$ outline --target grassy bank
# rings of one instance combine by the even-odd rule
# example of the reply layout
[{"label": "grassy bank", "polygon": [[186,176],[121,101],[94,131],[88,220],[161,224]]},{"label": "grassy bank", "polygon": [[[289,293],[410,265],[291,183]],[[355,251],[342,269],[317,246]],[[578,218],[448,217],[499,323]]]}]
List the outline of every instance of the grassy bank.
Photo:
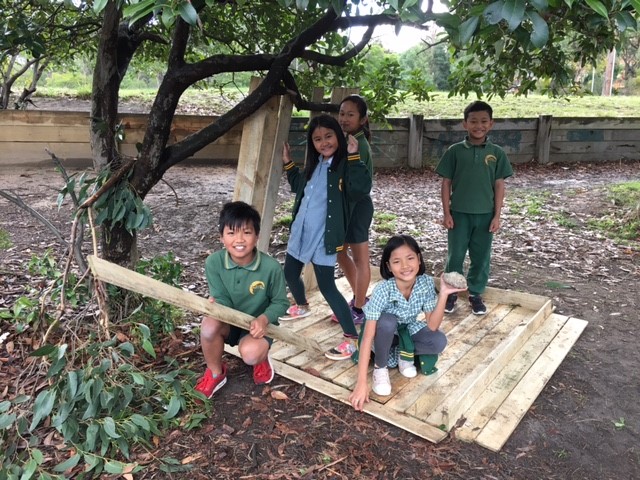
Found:
[{"label": "grassy bank", "polygon": [[[488,101],[494,107],[494,116],[498,118],[530,118],[545,114],[557,117],[633,117],[640,116],[640,96],[614,96],[610,97],[592,96],[553,98],[541,95],[518,96],[508,95],[503,99],[495,97]],[[447,92],[435,92],[431,102],[417,102],[410,99],[398,106],[391,116],[396,117],[403,117],[413,113],[421,114],[430,119],[460,118],[464,107],[477,97],[448,97]],[[194,110],[210,108],[214,105],[230,107],[242,94],[236,90],[227,90],[222,96],[219,90],[200,90],[190,89],[185,92],[180,102],[192,106]],[[142,89],[130,90],[123,89],[120,93],[121,101],[151,103],[155,96],[155,90],[146,90]],[[35,97],[76,97],[79,93],[69,89],[40,88]],[[86,99],[90,98],[90,91],[81,91],[79,96]],[[307,116],[307,112],[297,112],[293,115]]]}]

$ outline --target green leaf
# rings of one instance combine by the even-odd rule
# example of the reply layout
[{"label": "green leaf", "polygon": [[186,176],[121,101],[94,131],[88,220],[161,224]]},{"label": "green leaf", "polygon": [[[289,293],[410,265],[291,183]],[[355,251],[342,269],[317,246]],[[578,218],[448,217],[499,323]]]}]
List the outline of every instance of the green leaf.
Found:
[{"label": "green leaf", "polygon": [[630,2],[633,7],[636,11],[636,12],[640,13],[640,0],[630,0]]},{"label": "green leaf", "polygon": [[168,420],[174,417],[179,412],[180,408],[180,402],[177,396],[174,395],[171,399],[168,406],[167,411],[163,416],[162,418],[166,420]]},{"label": "green leaf", "polygon": [[510,31],[515,30],[521,23],[524,17],[525,9],[525,2],[521,0],[506,0],[503,7],[502,12],[502,17],[507,21]]},{"label": "green leaf", "polygon": [[145,384],[145,380],[143,375],[137,372],[131,372],[131,375],[134,382],[139,385],[143,385]]},{"label": "green leaf", "polygon": [[78,383],[78,379],[77,372],[75,371],[69,371],[67,374],[68,381],[68,385],[67,386],[70,396],[70,398],[74,398],[77,392]]},{"label": "green leaf", "polygon": [[42,464],[44,460],[44,456],[41,450],[35,448],[31,450],[31,454],[32,458],[36,461],[38,465]]},{"label": "green leaf", "polygon": [[14,424],[16,418],[16,414],[11,413],[13,414],[1,414],[0,417],[0,430],[4,429]]},{"label": "green leaf", "polygon": [[151,430],[151,426],[148,420],[143,416],[139,414],[133,414],[131,417],[131,421],[135,424],[137,425],[147,432]]},{"label": "green leaf", "polygon": [[483,13],[487,22],[491,25],[497,24],[503,19],[502,12],[504,4],[504,0],[499,0],[486,7]]},{"label": "green leaf", "polygon": [[85,473],[95,468],[102,463],[103,460],[99,457],[95,455],[87,453],[85,453],[84,456],[84,460],[86,465],[85,469]]},{"label": "green leaf", "polygon": [[153,346],[150,340],[149,339],[145,339],[142,344],[142,348],[151,356],[156,359],[156,354]]},{"label": "green leaf", "polygon": [[98,14],[102,12],[106,5],[108,0],[95,0],[93,5],[93,9],[94,13]]},{"label": "green leaf", "polygon": [[90,451],[95,448],[96,442],[100,428],[99,424],[95,423],[91,423],[87,428],[86,433],[85,448]]},{"label": "green leaf", "polygon": [[597,13],[605,18],[608,18],[608,12],[606,6],[599,0],[586,0],[586,2],[589,6],[593,10]]},{"label": "green leaf", "polygon": [[530,39],[535,48],[541,48],[545,46],[548,41],[549,37],[549,31],[547,23],[544,20],[537,12],[527,12],[527,15],[533,26],[533,29],[530,36]]},{"label": "green leaf", "polygon": [[76,454],[71,457],[65,461],[57,465],[53,468],[54,471],[59,472],[63,472],[70,469],[75,467],[78,463],[81,458],[81,454],[76,453]]},{"label": "green leaf", "polygon": [[110,437],[115,439],[120,437],[120,435],[116,432],[115,423],[112,417],[105,417],[103,420],[103,428],[106,433]]},{"label": "green leaf", "polygon": [[186,1],[178,5],[178,11],[182,19],[190,25],[194,26],[197,24],[198,16],[197,12],[193,6],[190,2]]},{"label": "green leaf", "polygon": [[22,474],[20,478],[20,480],[27,480],[31,479],[31,478],[35,472],[38,466],[38,464],[34,459],[30,459],[24,466],[24,469]]},{"label": "green leaf", "polygon": [[32,352],[30,356],[38,357],[41,356],[46,356],[55,351],[58,347],[54,345],[47,344]]},{"label": "green leaf", "polygon": [[459,28],[459,41],[462,46],[468,43],[474,34],[479,22],[479,17],[471,17],[462,23]]},{"label": "green leaf", "polygon": [[34,413],[32,421],[30,426],[29,431],[33,431],[41,421],[51,413],[56,397],[55,392],[50,390],[43,390],[37,397],[34,403],[33,409]]},{"label": "green leaf", "polygon": [[11,404],[11,402],[7,401],[3,401],[1,402],[0,403],[0,413],[4,413],[5,412],[10,408]]},{"label": "green leaf", "polygon": [[530,2],[531,4],[536,10],[541,11],[546,11],[549,5],[547,1],[548,0],[531,0]]},{"label": "green leaf", "polygon": [[116,474],[121,474],[127,469],[128,465],[124,463],[113,460],[107,460],[104,465],[104,469],[107,473]]}]

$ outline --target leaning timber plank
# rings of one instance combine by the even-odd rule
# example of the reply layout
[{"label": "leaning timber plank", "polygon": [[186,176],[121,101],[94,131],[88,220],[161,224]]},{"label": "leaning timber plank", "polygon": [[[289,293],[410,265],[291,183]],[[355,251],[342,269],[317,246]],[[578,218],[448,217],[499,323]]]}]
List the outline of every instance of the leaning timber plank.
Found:
[{"label": "leaning timber plank", "polygon": [[[88,255],[88,261],[93,274],[97,279],[186,309],[217,318],[229,324],[249,330],[250,324],[254,317],[227,307],[213,303],[197,295],[166,284],[92,255]],[[298,335],[290,331],[271,324],[267,326],[267,336],[308,349],[322,351],[317,341]]]},{"label": "leaning timber plank", "polygon": [[500,306],[484,316],[468,315],[453,329],[447,334],[450,342],[446,349],[441,355],[437,364],[438,372],[428,376],[420,375],[412,381],[410,385],[397,393],[389,403],[390,407],[398,411],[405,411],[413,405],[422,397],[430,394],[429,390],[434,383],[450,369],[454,367],[463,356],[480,342],[491,331],[514,309],[510,306]]},{"label": "leaning timber plank", "polygon": [[465,423],[456,430],[456,437],[465,441],[473,441],[512,391],[566,323],[568,317],[557,315],[551,315],[530,338],[529,340],[495,379],[472,406],[464,413]]},{"label": "leaning timber plank", "polygon": [[[526,322],[522,322],[508,333],[505,337],[473,371],[467,378],[453,389],[447,397],[428,417],[427,421],[436,425],[444,424],[450,429],[464,412],[472,405],[491,382],[548,316],[546,312],[551,306],[550,300]],[[419,417],[430,412],[418,408],[415,413]]]},{"label": "leaning timber plank", "polygon": [[[438,443],[446,438],[447,433],[437,428],[406,415],[388,409],[376,402],[373,401],[366,404],[364,408],[365,412],[377,418],[416,435],[433,443]],[[273,362],[276,373],[297,383],[305,385],[310,388],[345,404],[350,405],[348,398],[350,391],[332,383],[280,362],[274,361]]]},{"label": "leaning timber plank", "polygon": [[495,452],[499,451],[531,406],[558,367],[584,330],[588,322],[580,319],[570,318],[562,329],[508,397],[475,440],[478,444]]}]

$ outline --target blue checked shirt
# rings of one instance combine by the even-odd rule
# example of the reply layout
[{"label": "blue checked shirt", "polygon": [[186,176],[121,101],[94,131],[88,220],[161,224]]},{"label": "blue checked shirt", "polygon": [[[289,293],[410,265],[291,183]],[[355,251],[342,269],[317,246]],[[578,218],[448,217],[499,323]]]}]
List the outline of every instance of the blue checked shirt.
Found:
[{"label": "blue checked shirt", "polygon": [[409,299],[407,301],[396,286],[395,278],[391,278],[380,283],[376,286],[370,299],[363,308],[367,320],[377,321],[383,312],[395,315],[399,319],[398,323],[406,325],[411,336],[426,326],[426,321],[416,319],[421,312],[430,312],[434,310],[437,303],[437,296],[433,279],[425,275],[421,275],[417,278]]}]

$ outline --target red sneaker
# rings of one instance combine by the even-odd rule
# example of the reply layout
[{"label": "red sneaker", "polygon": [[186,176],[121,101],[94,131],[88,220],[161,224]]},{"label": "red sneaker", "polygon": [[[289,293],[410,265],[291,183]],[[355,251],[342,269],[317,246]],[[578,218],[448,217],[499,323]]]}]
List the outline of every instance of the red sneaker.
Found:
[{"label": "red sneaker", "polygon": [[209,368],[206,369],[204,375],[196,382],[195,390],[201,393],[208,398],[211,398],[215,392],[216,392],[226,384],[227,378],[227,367],[224,362],[222,365],[222,373],[214,376]]},{"label": "red sneaker", "polygon": [[253,378],[256,385],[268,384],[273,380],[275,373],[269,356],[267,356],[266,360],[258,364],[253,366]]}]

